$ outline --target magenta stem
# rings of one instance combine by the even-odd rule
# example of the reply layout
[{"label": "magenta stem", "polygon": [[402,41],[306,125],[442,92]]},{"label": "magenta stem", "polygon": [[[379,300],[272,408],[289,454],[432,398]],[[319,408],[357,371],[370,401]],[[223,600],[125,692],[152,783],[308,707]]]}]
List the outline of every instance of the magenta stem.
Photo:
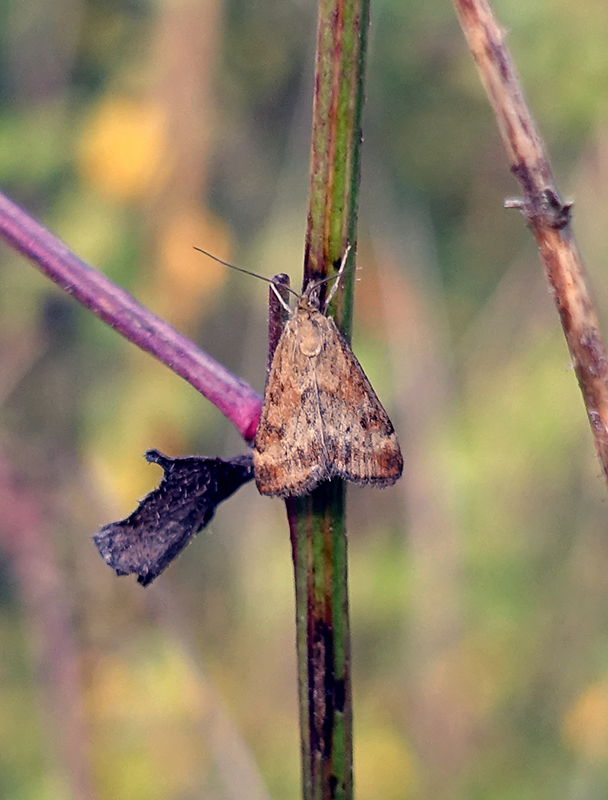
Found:
[{"label": "magenta stem", "polygon": [[0,193],[0,234],[8,244],[34,262],[43,273],[97,316],[143,350],[151,354],[187,381],[219,409],[237,428],[246,441],[251,442],[254,438],[263,400],[249,385],[234,375],[167,323],[138,303],[131,295],[77,257],[58,239],[6,196]]}]

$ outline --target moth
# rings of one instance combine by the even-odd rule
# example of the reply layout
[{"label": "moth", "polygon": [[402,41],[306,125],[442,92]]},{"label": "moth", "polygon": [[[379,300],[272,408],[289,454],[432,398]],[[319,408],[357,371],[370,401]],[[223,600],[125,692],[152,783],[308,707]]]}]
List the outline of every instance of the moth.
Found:
[{"label": "moth", "polygon": [[[263,407],[254,443],[253,463],[256,485],[261,494],[284,497],[308,494],[321,482],[335,478],[383,487],[393,484],[402,474],[403,460],[392,423],[349,345],[338,329],[333,319],[324,314],[336,290],[348,256],[347,250],[322,312],[319,300],[319,282],[310,284],[299,298],[295,309],[286,323],[275,351],[267,381]],[[274,289],[281,302],[286,304]]]},{"label": "moth", "polygon": [[145,453],[147,461],[159,464],[165,470],[160,485],[143,499],[136,510],[123,520],[105,525],[93,538],[102,557],[119,575],[136,574],[140,584],[146,586],[160,574],[181,552],[196,534],[208,524],[214,515],[217,506],[253,477],[251,453],[231,460],[201,457],[171,458],[154,449]]}]

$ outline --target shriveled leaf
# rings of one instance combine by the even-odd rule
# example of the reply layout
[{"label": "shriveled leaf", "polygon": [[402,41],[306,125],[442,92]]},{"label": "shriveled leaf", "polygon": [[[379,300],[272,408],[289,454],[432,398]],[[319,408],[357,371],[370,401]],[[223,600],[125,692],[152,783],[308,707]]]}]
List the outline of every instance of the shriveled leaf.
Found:
[{"label": "shriveled leaf", "polygon": [[143,499],[136,510],[123,520],[105,525],[93,538],[103,558],[119,575],[137,574],[139,583],[145,586],[153,580],[179,555],[196,533],[205,527],[213,517],[217,506],[235,492],[239,487],[253,478],[252,457],[246,454],[231,460],[201,457],[171,458],[154,449],[144,454],[147,460],[158,464],[165,470],[160,485]]}]

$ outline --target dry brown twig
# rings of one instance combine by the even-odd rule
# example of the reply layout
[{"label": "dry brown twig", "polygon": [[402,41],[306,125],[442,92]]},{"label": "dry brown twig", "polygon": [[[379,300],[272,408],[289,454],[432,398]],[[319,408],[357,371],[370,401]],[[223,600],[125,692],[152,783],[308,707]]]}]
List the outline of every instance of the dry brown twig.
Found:
[{"label": "dry brown twig", "polygon": [[521,185],[524,199],[506,201],[505,206],[520,208],[536,240],[558,311],[593,433],[597,453],[608,481],[608,363],[596,313],[581,258],[570,227],[571,203],[564,203],[559,196],[539,132],[526,105],[515,69],[504,41],[505,32],[498,24],[488,3],[483,0],[453,0],[462,27],[496,117],[500,133],[511,162],[511,168]]}]

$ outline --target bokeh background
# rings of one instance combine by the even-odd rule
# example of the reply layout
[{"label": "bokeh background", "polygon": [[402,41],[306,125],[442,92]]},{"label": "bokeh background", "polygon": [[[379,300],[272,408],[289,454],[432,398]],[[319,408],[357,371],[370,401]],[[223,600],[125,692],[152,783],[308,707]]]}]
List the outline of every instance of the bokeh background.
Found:
[{"label": "bokeh background", "polygon": [[[403,480],[388,490],[349,488],[350,580],[354,668],[355,776],[358,800],[546,799],[590,800],[608,795],[608,537],[606,491],[568,354],[531,236],[519,212],[503,210],[503,199],[517,193],[484,95],[449,0],[373,0],[365,118],[354,349],[396,424],[407,463]],[[221,507],[213,523],[154,585],[145,590],[104,565],[89,537],[103,524],[126,515],[161,476],[141,455],[151,446],[172,454],[234,455],[245,449],[231,425],[188,385],[100,323],[3,244],[0,253],[0,796],[5,800],[295,800],[300,794],[292,571],[284,507],[246,486]],[[314,2],[266,0],[0,0],[0,186],[89,261],[262,392],[265,366],[267,288],[196,254],[193,244],[265,275],[285,271],[299,284],[305,223],[316,8]],[[574,223],[606,332],[608,301],[608,6],[600,0],[501,0],[495,4],[565,197],[575,198]]]}]

